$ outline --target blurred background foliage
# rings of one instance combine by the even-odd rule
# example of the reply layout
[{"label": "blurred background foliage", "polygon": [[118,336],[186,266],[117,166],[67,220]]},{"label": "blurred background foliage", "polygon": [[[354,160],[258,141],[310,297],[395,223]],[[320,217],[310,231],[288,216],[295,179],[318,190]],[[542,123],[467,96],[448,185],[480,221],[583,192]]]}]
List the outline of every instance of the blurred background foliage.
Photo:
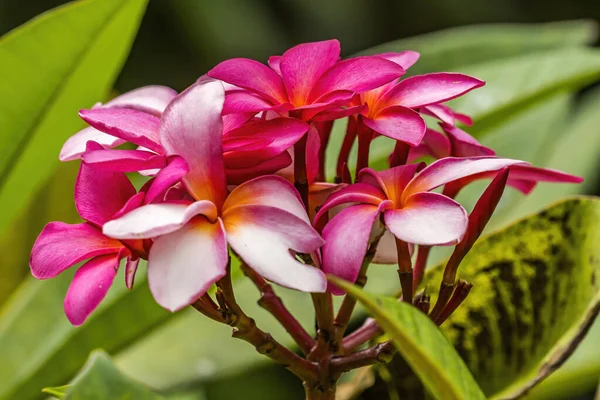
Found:
[{"label": "blurred background foliage", "polygon": [[[113,88],[119,93],[147,84],[165,84],[180,91],[221,60],[233,57],[249,57],[263,61],[297,43],[332,38],[340,39],[344,57],[390,41],[459,26],[489,23],[529,23],[587,18],[589,22],[524,28],[506,26],[485,30],[494,46],[486,46],[487,38],[474,29],[453,35],[416,38],[401,43],[421,52],[424,58],[414,67],[413,73],[458,69],[488,80],[488,90],[496,90],[499,98],[506,84],[513,93],[526,88],[529,80],[542,82],[531,93],[546,96],[536,102],[529,98],[495,106],[492,120],[480,107],[475,92],[456,105],[460,111],[472,111],[483,120],[472,132],[503,155],[511,156],[585,175],[588,181],[582,187],[541,185],[527,200],[511,192],[493,223],[497,226],[538,209],[562,196],[575,193],[600,194],[599,163],[600,153],[600,91],[594,83],[600,76],[600,61],[596,55],[544,50],[598,44],[593,21],[600,22],[600,3],[596,0],[549,1],[537,0],[455,1],[337,0],[150,0],[131,52]],[[71,193],[78,165],[57,163],[46,170],[48,177],[30,188],[36,194],[22,198],[22,208],[0,218],[13,228],[0,229],[0,365],[5,356],[9,363],[0,369],[0,399],[41,397],[40,387],[67,383],[94,347],[105,347],[123,371],[177,399],[231,399],[242,395],[247,399],[302,398],[302,391],[295,378],[282,369],[272,366],[243,343],[222,340],[230,331],[189,313],[167,314],[153,304],[141,278],[132,292],[112,290],[109,299],[87,326],[71,329],[62,313],[62,300],[70,277],[43,283],[28,278],[27,257],[32,244],[44,224],[51,220],[76,221]],[[592,398],[600,373],[600,327],[597,323],[581,348],[563,369],[533,393],[532,398]],[[0,0],[0,35],[8,32],[36,15],[66,2],[58,0]],[[254,304],[256,293],[252,286],[243,281],[239,285],[240,297],[245,297],[248,310],[274,335],[283,336],[282,330]],[[301,294],[283,291],[287,302],[306,326],[311,326],[313,315],[302,304],[308,300]],[[386,273],[379,274],[369,284],[370,291],[387,292]],[[60,148],[62,141],[77,129],[72,129],[51,140],[53,148]],[[467,203],[476,197],[470,192],[462,196]],[[0,131],[2,140],[10,138],[11,132]],[[519,107],[528,109],[528,114],[514,112]],[[98,98],[78,106],[90,106]],[[505,64],[491,65],[500,58]],[[551,96],[543,90],[553,88]]]}]

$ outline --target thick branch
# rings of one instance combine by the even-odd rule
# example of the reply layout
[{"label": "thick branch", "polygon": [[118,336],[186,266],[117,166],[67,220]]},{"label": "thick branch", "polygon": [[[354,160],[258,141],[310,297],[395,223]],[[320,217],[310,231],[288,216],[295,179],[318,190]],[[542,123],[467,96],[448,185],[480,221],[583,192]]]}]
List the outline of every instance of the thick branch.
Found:
[{"label": "thick branch", "polygon": [[331,363],[331,371],[334,377],[338,377],[345,372],[358,368],[379,363],[388,363],[392,360],[393,356],[396,352],[396,350],[391,341],[380,343],[372,347],[346,356],[336,357],[332,358]]},{"label": "thick branch", "polygon": [[382,334],[382,330],[378,326],[375,320],[369,317],[361,327],[347,336],[342,340],[341,349],[342,354],[348,354],[358,347],[367,342]]}]

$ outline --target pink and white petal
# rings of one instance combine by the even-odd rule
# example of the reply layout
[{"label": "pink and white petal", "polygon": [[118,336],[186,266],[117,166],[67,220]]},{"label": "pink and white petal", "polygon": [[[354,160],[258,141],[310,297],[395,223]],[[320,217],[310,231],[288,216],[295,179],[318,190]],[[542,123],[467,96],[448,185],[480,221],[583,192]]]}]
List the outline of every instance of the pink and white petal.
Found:
[{"label": "pink and white petal", "polygon": [[225,275],[228,258],[227,244],[224,230],[219,219],[212,224],[203,218],[196,218],[181,229],[169,234],[161,236],[155,240],[149,252],[148,269],[148,281],[150,289],[156,301],[163,307],[170,311],[177,311],[192,303],[201,296],[217,281]]},{"label": "pink and white petal", "polygon": [[179,230],[191,220],[194,216],[201,215],[214,222],[217,218],[217,210],[214,204],[206,200],[202,200],[191,204],[182,202],[176,203],[170,203],[150,204],[137,208],[117,219],[112,220],[106,223],[103,227],[103,233],[110,237],[120,239],[148,239],[167,234]]},{"label": "pink and white petal", "polygon": [[[390,202],[383,202],[378,206],[367,204],[354,205],[346,208],[332,218],[325,227],[322,233],[325,243],[322,249],[323,259],[323,272],[334,275],[352,283],[356,281],[362,262],[366,253],[372,228],[381,211],[390,206]],[[329,290],[335,295],[340,295],[345,292],[330,284]]]},{"label": "pink and white petal", "polygon": [[280,64],[282,56],[270,56],[268,60],[268,64],[270,68],[274,70],[277,74],[281,76],[281,73]]},{"label": "pink and white petal", "polygon": [[357,203],[366,204],[377,206],[388,198],[386,194],[378,188],[370,184],[364,183],[356,183],[342,188],[331,195],[323,204],[315,216],[313,223],[315,226],[319,225],[319,220],[333,208],[345,204]]},{"label": "pink and white petal", "polygon": [[146,197],[147,203],[152,203],[158,200],[161,201],[167,190],[181,180],[184,175],[189,171],[189,167],[183,158],[175,156],[169,160],[168,165],[159,172],[149,188]]},{"label": "pink and white petal", "polygon": [[133,287],[136,273],[140,262],[140,258],[131,256],[127,258],[125,266],[125,283],[127,288],[131,290]]},{"label": "pink and white petal", "polygon": [[404,68],[394,62],[375,56],[363,56],[344,60],[337,63],[323,74],[319,79],[313,88],[308,99],[311,102],[328,93],[340,90],[346,90],[354,92],[364,92],[378,87],[397,79],[405,73]]},{"label": "pink and white petal", "polygon": [[89,261],[77,270],[67,292],[64,302],[64,307],[65,313],[70,322],[75,326],[83,324],[88,317],[97,307],[106,295],[112,284],[117,273],[120,259],[120,254],[113,254],[96,257]]},{"label": "pink and white petal", "polygon": [[79,115],[83,120],[96,129],[108,134],[124,140],[147,148],[161,154],[163,150],[159,143],[159,130],[160,118],[144,112],[125,108],[96,108],[88,110],[80,110]]},{"label": "pink and white petal", "polygon": [[46,279],[54,277],[66,269],[86,259],[107,254],[118,253],[124,246],[120,241],[106,237],[99,229],[87,223],[73,225],[60,222],[51,222],[44,227],[33,246],[30,258],[30,266],[32,275],[38,279]]},{"label": "pink and white petal", "polygon": [[283,178],[278,176],[263,176],[244,183],[234,189],[228,197],[223,207],[223,212],[238,206],[251,205],[256,205],[267,206],[277,208],[288,212],[308,223],[310,223],[301,199],[299,194],[292,184]]},{"label": "pink and white petal", "polygon": [[559,170],[546,168],[541,168],[528,165],[515,165],[510,168],[509,181],[513,179],[528,180],[538,182],[570,183],[581,183],[584,179],[578,176],[572,175]]},{"label": "pink and white petal", "polygon": [[389,106],[394,105],[400,105],[411,108],[416,108],[447,101],[460,96],[476,88],[483,86],[485,82],[476,78],[467,75],[456,73],[442,72],[444,73],[434,73],[410,77],[401,81],[381,98],[380,102]]},{"label": "pink and white petal", "polygon": [[150,85],[133,90],[118,96],[105,104],[104,107],[118,107],[135,109],[141,111],[152,114],[156,116],[160,116],[171,100],[177,96],[177,92],[169,87],[157,85]]},{"label": "pink and white petal", "polygon": [[211,77],[254,92],[275,103],[285,103],[288,101],[284,85],[280,76],[274,71],[265,65],[254,60],[242,58],[235,58],[221,62],[206,74]]},{"label": "pink and white petal", "polygon": [[69,138],[64,144],[60,152],[59,159],[61,161],[69,161],[81,158],[81,155],[85,153],[87,148],[87,141],[93,141],[101,145],[105,149],[114,148],[126,142],[124,140],[100,131],[92,127],[86,127]]},{"label": "pink and white petal", "polygon": [[414,177],[416,172],[425,164],[422,163],[415,164],[408,164],[395,167],[385,170],[376,172],[386,189],[387,198],[395,203],[398,208],[401,204],[401,199],[404,189],[410,180]]},{"label": "pink and white petal", "polygon": [[223,221],[227,235],[227,239],[232,248],[249,266],[265,278],[282,286],[306,292],[325,292],[327,285],[327,280],[322,271],[315,267],[301,263],[293,256],[290,250],[308,254],[314,252],[324,244],[323,240],[315,230],[304,220],[291,213],[275,207],[256,205],[245,205],[231,208],[224,213]]},{"label": "pink and white petal", "polygon": [[169,105],[163,114],[160,127],[161,141],[168,155],[176,155],[181,157],[188,163],[189,171],[183,178],[183,182],[192,196],[198,200],[208,200],[213,202],[219,209],[226,196],[226,186],[222,144],[222,121],[221,114],[224,98],[224,91],[221,83],[213,80],[205,80],[191,86],[174,99]]},{"label": "pink and white petal", "polygon": [[238,185],[257,177],[265,175],[273,174],[291,165],[292,161],[292,158],[288,151],[281,154],[271,159],[253,167],[238,169],[226,168],[227,182],[230,185]]},{"label": "pink and white petal", "polygon": [[465,234],[468,223],[468,216],[462,205],[443,195],[436,193],[423,192],[414,194],[407,198],[401,209],[385,210],[384,215],[385,226],[399,239],[409,243],[429,246],[434,245],[450,245],[458,243]]},{"label": "pink and white petal", "polygon": [[[123,172],[119,172],[109,171],[102,168],[95,168],[82,162],[75,185],[75,203],[77,211],[82,218],[96,225],[101,226],[123,207],[130,198],[136,194],[136,190],[127,177]],[[100,146],[93,142],[89,142],[88,148],[92,151]]]},{"label": "pink and white petal", "polygon": [[112,219],[120,218],[122,216],[143,205],[146,198],[146,194],[142,191],[141,191],[129,199],[121,209],[115,213]]},{"label": "pink and white petal", "polygon": [[447,136],[437,131],[428,128],[423,139],[423,140],[419,146],[411,148],[409,154],[408,161],[411,162],[423,156],[430,156],[436,159],[447,157],[450,155],[451,149],[451,145]]},{"label": "pink and white petal", "polygon": [[411,195],[418,192],[425,192],[436,188],[445,184],[468,176],[490,171],[497,171],[503,168],[518,164],[525,165],[529,164],[522,161],[495,157],[476,157],[466,158],[446,157],[432,163],[417,174],[406,187],[402,196],[402,201],[404,201]]},{"label": "pink and white petal", "polygon": [[387,137],[407,143],[412,146],[416,146],[420,143],[424,136],[427,128],[424,120],[417,112],[402,106],[393,106],[384,109],[372,118],[363,117],[363,123],[375,131]]},{"label": "pink and white petal", "polygon": [[339,41],[335,40],[327,40],[318,42],[304,43],[293,47],[286,51],[282,56],[279,63],[281,74],[290,102],[296,106],[300,106],[306,104],[311,91],[321,76],[339,60],[341,50]]},{"label": "pink and white petal", "polygon": [[466,157],[489,156],[495,155],[495,151],[488,147],[484,146],[473,137],[466,132],[454,126],[446,124],[441,124],[442,128],[447,134],[452,145],[452,155],[458,157]]},{"label": "pink and white petal", "polygon": [[245,90],[230,91],[226,94],[222,113],[225,115],[236,113],[256,113],[262,111],[274,109],[276,107],[272,103],[257,95]]},{"label": "pink and white petal", "polygon": [[393,62],[401,66],[406,70],[407,70],[419,60],[420,54],[414,51],[406,50],[407,51],[395,52],[390,52],[377,54],[375,55]]},{"label": "pink and white petal", "polygon": [[105,171],[126,172],[134,172],[152,169],[158,169],[163,168],[166,164],[166,157],[155,153],[135,150],[95,150],[83,154],[82,159],[85,163],[96,168],[100,168]]}]

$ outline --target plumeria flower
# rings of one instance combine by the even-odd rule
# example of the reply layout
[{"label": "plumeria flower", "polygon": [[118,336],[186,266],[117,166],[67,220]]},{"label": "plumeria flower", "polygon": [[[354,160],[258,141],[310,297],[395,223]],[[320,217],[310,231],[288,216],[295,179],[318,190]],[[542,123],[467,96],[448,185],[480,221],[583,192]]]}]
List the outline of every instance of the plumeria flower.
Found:
[{"label": "plumeria flower", "polygon": [[[345,204],[351,204],[329,220],[321,233],[326,242],[322,249],[323,255],[323,271],[335,275],[351,282],[356,280],[365,254],[374,225],[381,214],[384,228],[400,240],[407,243],[428,246],[457,244],[462,238],[468,225],[468,215],[460,204],[446,196],[429,191],[448,183],[472,175],[490,171],[497,171],[508,166],[526,164],[522,161],[492,157],[455,158],[450,157],[436,161],[415,175],[421,165],[413,164],[401,166],[378,172],[368,168],[364,169],[359,173],[358,182],[342,189],[332,195],[318,212],[314,222],[315,226],[319,226],[321,220],[332,208]],[[337,288],[332,288],[334,293],[342,294]]]},{"label": "plumeria flower", "polygon": [[[400,65],[380,57],[369,56],[357,57],[340,61],[340,43],[336,39],[318,42],[300,44],[287,50],[282,56],[274,56],[269,59],[269,66],[250,59],[238,58],[224,61],[208,72],[209,76],[235,86],[234,90],[228,90],[224,107],[224,114],[249,112],[274,111],[281,113],[292,112],[296,117],[308,121],[321,112],[347,104],[356,93],[371,90],[399,78],[405,71]],[[337,114],[330,119],[340,118],[341,114]]]},{"label": "plumeria flower", "polygon": [[[86,221],[79,224],[68,224],[61,222],[51,222],[44,227],[33,247],[30,260],[30,266],[33,276],[39,279],[46,279],[54,277],[72,266],[85,260],[89,260],[77,270],[67,292],[64,302],[65,313],[72,325],[81,325],[105,296],[115,277],[121,260],[126,258],[126,285],[131,287],[139,259],[146,257],[146,250],[141,240],[122,241],[105,236],[102,232],[102,226],[109,220],[125,214],[142,204],[144,200],[144,193],[137,193],[134,187],[123,173],[99,170],[82,163],[75,188],[75,202],[78,213]],[[88,146],[101,147],[101,145],[89,142]]]},{"label": "plumeria flower", "polygon": [[224,90],[221,82],[203,80],[189,88],[172,101],[163,114],[159,130],[160,143],[167,156],[177,156],[185,160],[190,170],[182,177],[182,182],[193,201],[180,201],[146,205],[104,224],[103,231],[107,236],[118,239],[154,239],[148,258],[148,280],[151,291],[159,304],[172,311],[183,308],[205,293],[213,284],[225,275],[228,261],[228,244],[252,268],[267,279],[287,287],[308,292],[323,292],[326,288],[326,278],[320,269],[298,262],[292,252],[313,253],[323,245],[323,240],[311,226],[299,196],[291,184],[281,177],[271,176],[260,177],[242,184],[227,195],[222,139],[222,124],[221,113],[224,100]]},{"label": "plumeria flower", "polygon": [[[410,149],[409,160],[415,160],[424,156],[430,156],[438,159],[446,157],[471,157],[496,155],[495,151],[483,145],[466,132],[451,125],[442,122],[441,126],[445,134],[429,129],[420,145]],[[507,184],[525,194],[529,194],[539,182],[570,183],[581,183],[583,178],[553,169],[536,167],[531,165],[514,165],[509,168],[509,174]],[[473,174],[445,185],[443,193],[448,196],[453,198],[468,184],[481,179],[492,179],[495,175],[495,171],[487,171],[477,174]]]},{"label": "plumeria flower", "polygon": [[[153,85],[155,86],[145,86],[118,96],[104,104],[99,103],[94,106],[94,109],[105,108],[123,108],[136,110],[142,112],[158,117],[160,116],[170,101],[177,95],[176,91],[170,88],[163,86]],[[113,148],[123,144],[126,140],[106,133],[98,130],[92,127],[87,127],[75,134],[66,141],[61,150],[59,157],[60,161],[68,161],[78,159],[86,150],[86,145],[88,141],[93,141],[101,145],[105,149]]]}]

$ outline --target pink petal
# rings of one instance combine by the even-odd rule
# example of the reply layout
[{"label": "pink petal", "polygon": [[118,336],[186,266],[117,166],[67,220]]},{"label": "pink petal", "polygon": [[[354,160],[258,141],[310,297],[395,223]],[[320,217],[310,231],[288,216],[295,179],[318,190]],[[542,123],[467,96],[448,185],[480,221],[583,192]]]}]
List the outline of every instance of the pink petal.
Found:
[{"label": "pink petal", "polygon": [[245,123],[253,118],[255,113],[238,113],[232,114],[223,115],[223,135],[225,135],[230,131],[241,126]]},{"label": "pink petal", "polygon": [[117,273],[120,257],[118,254],[95,257],[79,268],[75,274],[67,292],[64,302],[64,309],[67,317],[71,323],[76,326],[83,324],[87,317],[91,314],[105,297],[112,284]]},{"label": "pink petal", "polygon": [[95,150],[83,154],[82,158],[85,163],[95,168],[99,168],[105,171],[128,172],[134,172],[151,169],[158,169],[163,168],[166,164],[166,158],[162,155],[151,152],[132,150]]},{"label": "pink petal", "polygon": [[275,103],[287,103],[287,97],[282,79],[277,73],[265,65],[253,60],[242,58],[235,58],[221,62],[206,74],[214,79],[218,79],[233,85],[253,91]]},{"label": "pink petal", "polygon": [[226,196],[225,174],[222,151],[222,123],[221,114],[224,97],[224,91],[221,83],[213,80],[205,80],[191,86],[174,99],[169,105],[163,114],[160,127],[161,141],[168,155],[179,155],[188,163],[189,171],[183,178],[183,182],[192,196],[197,200],[210,200],[220,208]]},{"label": "pink petal", "polygon": [[156,85],[151,85],[132,90],[117,97],[103,105],[103,107],[117,107],[134,109],[158,116],[160,116],[171,100],[177,96],[177,92],[169,87]]},{"label": "pink petal", "polygon": [[225,275],[228,258],[227,244],[221,222],[209,223],[205,218],[199,218],[190,222],[181,229],[174,232],[160,237],[155,240],[150,250],[148,264],[148,280],[150,289],[156,301],[163,307],[171,311],[177,311],[192,303],[203,294],[217,281]]},{"label": "pink petal", "polygon": [[244,90],[227,92],[223,108],[223,115],[226,115],[236,113],[255,113],[276,108],[272,103],[259,96]]},{"label": "pink petal", "polygon": [[472,119],[466,115],[457,113],[451,109],[451,108],[441,104],[432,104],[427,106],[420,108],[420,112],[426,115],[429,115],[437,118],[444,123],[454,126],[457,121],[461,122],[466,125],[472,125],[473,123]]},{"label": "pink petal", "polygon": [[[390,202],[381,202],[378,206],[367,204],[353,205],[343,210],[331,219],[325,227],[322,233],[325,243],[322,249],[323,259],[323,272],[337,276],[352,283],[356,281],[363,260],[366,253],[370,235],[374,224],[381,211],[390,206]],[[333,294],[340,295],[345,293],[337,287],[333,286],[329,288]]]},{"label": "pink petal", "polygon": [[414,194],[407,198],[401,209],[388,210],[383,213],[386,226],[398,239],[410,243],[422,245],[446,245],[458,243],[465,234],[468,222],[468,215],[462,206],[453,200],[441,194],[424,192]]},{"label": "pink petal", "polygon": [[581,183],[584,179],[578,176],[572,175],[559,170],[546,168],[541,168],[528,165],[515,165],[510,167],[509,179],[529,180],[537,182],[573,183]]},{"label": "pink petal", "polygon": [[223,219],[228,241],[232,248],[248,265],[265,278],[280,285],[305,292],[324,292],[328,283],[322,271],[315,267],[301,263],[295,259],[290,250],[308,254],[313,252],[323,245],[323,240],[318,234],[305,220],[279,208],[259,205],[245,205],[228,209],[224,214]]},{"label": "pink petal", "polygon": [[485,82],[473,77],[462,74],[445,72],[443,73],[434,73],[410,77],[401,81],[381,98],[380,102],[388,106],[396,105],[400,105],[411,108],[421,107],[432,104],[444,102],[460,96],[476,88],[483,86]]},{"label": "pink petal", "polygon": [[418,113],[408,108],[400,106],[392,106],[384,109],[371,119],[366,117],[362,119],[365,125],[377,132],[387,137],[407,143],[412,146],[417,146],[421,141],[425,135],[426,127],[425,121]]},{"label": "pink petal", "polygon": [[356,183],[343,188],[332,194],[323,204],[315,216],[314,223],[315,226],[319,225],[319,220],[333,208],[343,204],[352,203],[356,203],[369,204],[374,206],[378,206],[382,202],[386,200],[387,196],[378,188],[369,184],[363,183]]},{"label": "pink petal", "polygon": [[376,172],[383,184],[384,190],[388,199],[394,202],[396,206],[400,206],[403,192],[406,186],[413,178],[415,174],[423,165],[423,163],[418,164],[408,164],[395,167],[385,170]]},{"label": "pink petal", "polygon": [[312,121],[316,122],[331,121],[351,116],[360,114],[368,111],[368,107],[365,105],[357,105],[359,106],[343,107],[329,107],[324,111],[320,112],[313,117],[312,116]]},{"label": "pink petal", "polygon": [[60,222],[51,222],[44,227],[33,246],[30,259],[30,267],[33,276],[39,279],[46,279],[54,277],[69,267],[86,259],[102,255],[116,253],[124,247],[120,241],[105,237],[99,229],[87,223],[73,225]]},{"label": "pink petal", "polygon": [[288,94],[289,99],[296,107],[306,103],[311,90],[321,76],[339,60],[340,56],[340,43],[336,40],[328,40],[319,42],[305,43],[293,47],[285,52],[282,56],[279,64],[282,78]]},{"label": "pink petal", "polygon": [[125,269],[125,283],[127,288],[131,290],[133,288],[135,277],[139,264],[140,258],[130,256],[127,259]]},{"label": "pink petal", "polygon": [[401,66],[406,70],[407,70],[419,60],[420,54],[414,51],[406,50],[407,51],[395,52],[390,52],[377,54],[375,55],[393,62]]},{"label": "pink petal", "polygon": [[147,113],[131,109],[121,108],[96,108],[89,110],[80,110],[79,114],[81,118],[94,128],[111,135],[124,140],[147,148],[158,153],[162,153],[163,151],[159,143],[159,127],[160,119]]},{"label": "pink petal", "polygon": [[456,127],[446,124],[442,124],[442,128],[447,134],[452,146],[452,155],[458,157],[466,157],[489,156],[495,155],[494,150],[483,145],[466,132]]},{"label": "pink petal", "polygon": [[69,161],[79,159],[86,150],[87,141],[93,141],[101,145],[105,149],[110,149],[125,143],[125,140],[113,136],[100,131],[92,127],[87,127],[73,135],[66,141],[61,150],[59,157],[60,161]]},{"label": "pink petal", "polygon": [[234,189],[228,197],[223,207],[223,212],[238,206],[249,205],[257,205],[273,207],[286,211],[309,223],[309,220],[301,199],[298,193],[292,184],[283,178],[276,176],[263,176],[244,183]]},{"label": "pink petal", "polygon": [[292,159],[288,151],[281,154],[267,161],[253,167],[238,169],[232,169],[228,168],[226,169],[227,183],[231,185],[239,185],[251,179],[261,176],[275,173],[291,165]]},{"label": "pink petal", "polygon": [[489,171],[496,171],[509,166],[517,164],[528,165],[522,161],[517,160],[493,157],[481,157],[463,158],[447,157],[434,162],[417,174],[406,187],[402,196],[402,201],[404,201],[413,193],[428,191],[450,182],[469,176]]},{"label": "pink petal", "polygon": [[439,132],[428,128],[420,145],[416,147],[412,147],[409,154],[408,161],[411,162],[419,158],[426,156],[430,156],[437,159],[447,157],[450,155],[451,149],[451,145],[447,136]]},{"label": "pink petal", "polygon": [[[130,198],[136,194],[135,189],[125,174],[121,172],[115,172],[93,167],[82,162],[80,167],[75,187],[75,205],[80,216],[84,219],[96,225],[101,226],[123,207]],[[89,146],[90,149],[100,147],[95,143]]]},{"label": "pink petal", "polygon": [[311,91],[309,98],[311,102],[328,93],[339,90],[345,90],[355,92],[365,92],[383,85],[396,79],[403,75],[405,71],[401,66],[395,63],[376,56],[365,56],[348,59],[338,62],[321,76]]},{"label": "pink petal", "polygon": [[189,169],[186,162],[180,157],[175,157],[170,160],[169,161],[168,165],[159,172],[148,190],[146,198],[147,203],[151,203],[161,199],[169,188],[181,180],[183,176],[188,173]]},{"label": "pink petal", "polygon": [[187,203],[169,203],[151,204],[135,209],[119,218],[107,222],[103,227],[104,234],[110,237],[121,239],[148,239],[173,232],[181,228],[193,218],[198,215],[202,215],[211,221],[215,221],[217,217],[217,211],[214,204],[206,200],[202,200],[191,204]]},{"label": "pink petal", "polygon": [[270,56],[268,60],[268,64],[270,68],[274,70],[277,74],[281,76],[280,62],[282,57],[280,56]]},{"label": "pink petal", "polygon": [[119,218],[124,215],[137,208],[143,205],[146,197],[144,192],[140,192],[130,198],[120,210],[116,212],[112,218],[113,219]]}]

